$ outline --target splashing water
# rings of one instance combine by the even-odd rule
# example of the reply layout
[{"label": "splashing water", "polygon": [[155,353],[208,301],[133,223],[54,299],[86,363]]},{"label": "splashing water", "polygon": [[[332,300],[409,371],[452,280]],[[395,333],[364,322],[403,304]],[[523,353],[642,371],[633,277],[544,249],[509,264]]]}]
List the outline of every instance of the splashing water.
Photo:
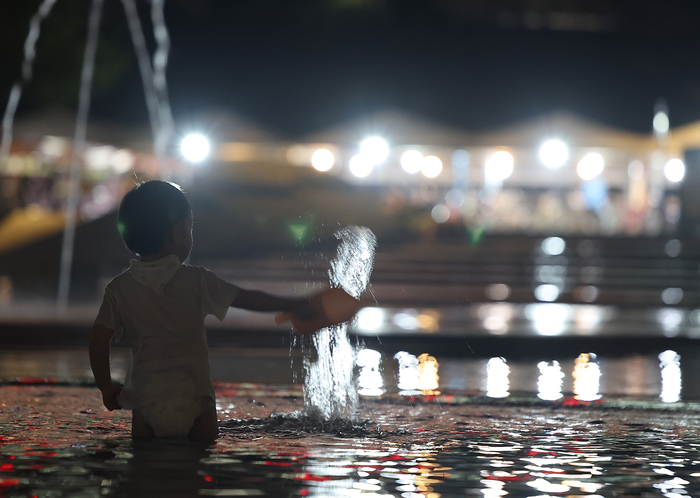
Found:
[{"label": "splashing water", "polygon": [[151,11],[153,34],[157,44],[152,64],[150,58],[138,12],[134,0],[122,0],[141,75],[145,98],[154,139],[154,151],[160,164],[162,177],[169,174],[166,153],[174,127],[169,103],[165,73],[167,66],[170,45],[170,41],[163,14],[164,4],[163,0],[153,0]]},{"label": "splashing water", "polygon": [[87,124],[89,112],[93,77],[102,11],[104,0],[92,0],[88,23],[88,36],[84,54],[79,91],[79,100],[74,143],[74,149],[70,169],[67,198],[65,209],[66,220],[62,244],[57,307],[61,313],[65,313],[67,309],[76,225],[77,221],[78,199],[81,175],[80,163],[85,153],[86,146]]},{"label": "splashing water", "polygon": [[12,88],[5,111],[2,122],[2,143],[0,147],[0,165],[5,164],[9,156],[13,133],[12,133],[14,118],[22,92],[23,85],[31,81],[33,70],[33,64],[36,53],[36,44],[40,35],[40,28],[43,21],[50,13],[56,1],[57,0],[44,0],[35,14],[31,17],[29,31],[24,43],[24,59],[22,67],[22,76],[21,80],[15,83]]},{"label": "splashing water", "polygon": [[[329,420],[334,418],[352,416],[357,409],[358,403],[358,394],[354,384],[353,373],[356,352],[350,343],[347,333],[347,323],[338,325],[323,329],[312,336],[317,355],[316,361],[305,360],[306,379],[304,393],[304,411],[307,415]],[[376,241],[374,234],[368,228],[352,226],[340,230],[334,235],[340,240],[336,257],[331,263],[329,274],[331,286],[335,288],[341,288],[357,299],[368,286],[373,266]]]}]

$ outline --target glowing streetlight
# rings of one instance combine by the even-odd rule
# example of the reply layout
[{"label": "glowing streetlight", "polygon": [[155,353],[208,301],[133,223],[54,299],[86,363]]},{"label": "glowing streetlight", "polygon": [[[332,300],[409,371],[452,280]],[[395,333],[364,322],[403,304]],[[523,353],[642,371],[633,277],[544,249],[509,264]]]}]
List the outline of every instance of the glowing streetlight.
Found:
[{"label": "glowing streetlight", "polygon": [[326,149],[317,149],[313,154],[311,158],[311,163],[313,168],[321,172],[325,172],[330,170],[333,166],[335,162],[335,158],[332,152]]},{"label": "glowing streetlight", "polygon": [[664,167],[664,174],[667,179],[671,182],[676,183],[682,181],[684,177],[685,173],[685,166],[682,160],[675,158],[668,161]]},{"label": "glowing streetlight", "polygon": [[658,111],[655,115],[653,119],[653,127],[656,134],[661,136],[665,136],[669,131],[670,123],[667,113],[663,111]]},{"label": "glowing streetlight", "polygon": [[400,161],[402,167],[406,172],[410,174],[414,174],[420,171],[423,163],[423,155],[419,151],[415,150],[408,150],[402,154]]},{"label": "glowing streetlight", "polygon": [[442,161],[438,157],[434,156],[427,156],[423,158],[421,169],[421,173],[428,178],[436,178],[442,172],[443,166]]},{"label": "glowing streetlight", "polygon": [[374,164],[368,157],[362,154],[359,154],[351,158],[349,165],[350,172],[357,178],[363,178],[369,175],[372,171]]},{"label": "glowing streetlight", "polygon": [[195,163],[202,161],[208,157],[210,150],[210,145],[208,140],[202,134],[189,134],[181,141],[181,154],[189,161]]},{"label": "glowing streetlight", "polygon": [[580,178],[584,180],[591,180],[603,172],[604,166],[604,159],[599,153],[588,153],[579,162],[577,166],[577,172]]},{"label": "glowing streetlight", "polygon": [[514,159],[510,153],[506,151],[498,151],[487,161],[486,168],[487,168],[489,177],[495,180],[501,181],[507,179],[513,173]]},{"label": "glowing streetlight", "polygon": [[388,143],[379,137],[371,137],[364,140],[360,145],[360,153],[364,156],[374,165],[381,163],[387,158],[389,151]]},{"label": "glowing streetlight", "polygon": [[563,165],[568,158],[568,147],[562,141],[555,139],[546,141],[541,147],[539,154],[540,158],[544,165],[550,168],[557,168]]}]

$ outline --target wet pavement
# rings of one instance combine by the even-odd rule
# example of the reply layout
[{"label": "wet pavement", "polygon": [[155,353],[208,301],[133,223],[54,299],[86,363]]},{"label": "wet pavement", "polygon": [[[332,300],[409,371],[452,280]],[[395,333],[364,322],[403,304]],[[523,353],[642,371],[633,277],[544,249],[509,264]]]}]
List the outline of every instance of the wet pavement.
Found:
[{"label": "wet pavement", "polygon": [[129,412],[105,412],[95,388],[36,385],[5,385],[0,388],[0,497],[125,496],[392,496],[401,497],[506,496],[693,496],[700,493],[700,438],[697,433],[700,414],[694,410],[642,410],[607,406],[603,403],[517,402],[465,403],[456,397],[393,397],[361,399],[355,432],[322,431],[307,421],[277,423],[281,416],[301,409],[301,391],[297,388],[227,384],[217,388],[221,435],[215,446],[207,447],[179,440],[136,442],[129,439]]}]

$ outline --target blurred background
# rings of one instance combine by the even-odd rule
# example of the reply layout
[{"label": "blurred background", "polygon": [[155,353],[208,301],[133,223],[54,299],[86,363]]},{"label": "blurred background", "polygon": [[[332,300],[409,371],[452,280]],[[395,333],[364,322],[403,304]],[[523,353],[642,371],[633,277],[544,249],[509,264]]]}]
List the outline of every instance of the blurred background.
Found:
[{"label": "blurred background", "polygon": [[[327,286],[337,229],[354,224],[371,228],[378,241],[371,291],[377,306],[364,309],[350,330],[359,345],[379,352],[385,366],[366,366],[395,384],[404,350],[416,359],[426,351],[451,365],[448,388],[485,390],[487,372],[505,372],[492,358],[513,362],[519,390],[534,390],[538,374],[565,364],[567,389],[573,390],[575,364],[610,372],[603,394],[656,395],[661,388],[665,364],[670,385],[686,397],[698,397],[700,306],[698,235],[700,228],[700,124],[699,3],[691,1],[518,0],[406,1],[375,0],[251,1],[26,1],[0,5],[0,100],[5,108],[0,169],[0,347],[4,351],[0,379],[26,376],[89,378],[85,365],[66,371],[70,356],[39,361],[36,350],[83,348],[105,284],[128,265],[131,257],[116,232],[116,209],[123,194],[145,179],[169,178],[186,188],[194,209],[195,242],[190,261],[241,285],[283,294],[304,295]],[[209,323],[218,380],[299,381],[299,360],[290,370],[288,357],[300,356],[288,331],[275,327],[270,317],[231,311],[224,323]],[[265,359],[267,375],[231,367],[233,357],[239,366]]]}]

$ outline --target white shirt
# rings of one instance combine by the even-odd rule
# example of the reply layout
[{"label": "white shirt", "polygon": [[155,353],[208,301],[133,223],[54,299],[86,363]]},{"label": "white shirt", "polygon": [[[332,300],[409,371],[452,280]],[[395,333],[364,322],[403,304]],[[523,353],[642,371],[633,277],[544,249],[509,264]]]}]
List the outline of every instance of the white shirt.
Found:
[{"label": "white shirt", "polygon": [[222,321],[239,288],[221,279],[205,268],[180,264],[178,257],[171,255],[156,261],[150,262],[131,261],[131,267],[112,280],[106,287],[104,299],[95,322],[114,331],[117,343],[123,339],[132,350],[132,361],[128,369],[124,387],[118,399],[123,408],[132,409],[156,402],[175,398],[205,396],[215,397],[210,371],[204,317],[211,313]]}]

